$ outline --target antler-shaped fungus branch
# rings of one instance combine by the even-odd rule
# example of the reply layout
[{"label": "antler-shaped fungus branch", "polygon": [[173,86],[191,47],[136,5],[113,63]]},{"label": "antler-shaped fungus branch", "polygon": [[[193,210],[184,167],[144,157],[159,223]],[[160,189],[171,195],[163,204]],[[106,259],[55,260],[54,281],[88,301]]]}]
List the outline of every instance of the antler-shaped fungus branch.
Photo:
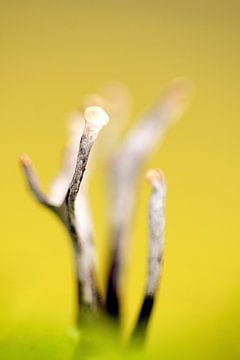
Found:
[{"label": "antler-shaped fungus branch", "polygon": [[[109,119],[107,114],[98,106],[91,106],[86,109],[84,113],[85,126],[84,126],[80,142],[75,169],[72,179],[66,193],[63,197],[63,201],[54,201],[54,196],[45,196],[41,189],[36,175],[32,167],[31,162],[26,155],[19,158],[29,187],[37,201],[51,210],[59,217],[67,229],[72,240],[77,275],[78,289],[78,296],[79,304],[85,306],[92,307],[96,301],[96,290],[93,282],[94,264],[94,258],[91,244],[88,237],[81,235],[84,234],[83,224],[76,215],[76,201],[78,198],[79,190],[86,167],[91,149],[100,131],[107,123]],[[71,173],[71,165],[64,176],[60,174],[63,178],[64,183]],[[61,183],[59,188],[63,187],[63,191],[66,184]],[[74,155],[71,148],[70,154]],[[72,160],[70,155],[70,162]]]}]

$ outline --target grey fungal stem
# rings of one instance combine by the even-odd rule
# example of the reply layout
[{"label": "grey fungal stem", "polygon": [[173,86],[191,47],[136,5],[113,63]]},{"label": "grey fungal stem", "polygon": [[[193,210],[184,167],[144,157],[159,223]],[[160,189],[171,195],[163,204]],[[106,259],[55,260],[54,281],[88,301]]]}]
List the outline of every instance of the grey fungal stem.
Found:
[{"label": "grey fungal stem", "polygon": [[[93,246],[90,240],[88,218],[87,220],[85,214],[78,213],[84,208],[82,200],[79,205],[76,201],[80,200],[79,193],[80,187],[86,167],[91,149],[100,131],[107,123],[109,119],[107,114],[99,106],[92,106],[85,109],[84,116],[85,125],[81,137],[77,157],[75,169],[70,185],[66,186],[66,181],[69,177],[69,173],[71,173],[71,169],[64,169],[56,180],[55,187],[55,199],[54,192],[48,197],[43,193],[40,187],[39,182],[29,160],[26,155],[22,156],[20,160],[29,187],[37,201],[51,210],[56,214],[65,226],[72,240],[76,271],[78,290],[78,302],[80,306],[93,308],[96,302],[96,286],[94,282],[94,255]],[[72,153],[70,148],[70,153],[68,157],[70,163]],[[84,229],[85,223],[88,229]],[[62,201],[59,201],[59,197],[63,199]],[[63,196],[59,192],[63,191]],[[84,221],[81,221],[83,217]]]},{"label": "grey fungal stem", "polygon": [[183,79],[179,79],[172,83],[166,91],[161,102],[141,119],[136,124],[130,131],[117,151],[112,158],[109,175],[110,179],[110,189],[112,193],[111,203],[113,204],[111,215],[112,237],[112,258],[109,271],[107,289],[107,299],[106,301],[108,313],[115,318],[119,318],[119,299],[121,270],[124,264],[123,260],[126,256],[126,238],[132,218],[133,209],[136,196],[137,186],[137,180],[139,173],[150,154],[156,146],[161,144],[167,131],[175,120],[182,115],[188,104],[192,90],[192,84],[189,80]]},{"label": "grey fungal stem", "polygon": [[146,333],[146,329],[149,321],[159,285],[162,270],[163,260],[164,235],[165,219],[165,206],[166,186],[164,174],[159,170],[150,170],[147,174],[147,178],[151,184],[152,192],[150,197],[148,210],[149,228],[148,258],[148,270],[144,298],[133,334],[133,338],[140,340],[144,340]]},{"label": "grey fungal stem", "polygon": [[77,219],[76,214],[75,203],[86,167],[91,149],[101,129],[106,125],[109,120],[108,116],[99,106],[92,106],[87,108],[84,114],[85,120],[85,125],[80,142],[76,165],[75,171],[71,182],[64,201],[61,207],[66,215],[66,222],[70,235],[72,239],[75,252],[77,259],[77,270],[79,277],[79,282],[78,286],[79,292],[79,300],[83,302],[83,304],[91,306],[95,301],[95,290],[93,285],[94,267],[94,260],[92,255],[91,246],[85,239],[79,239]]}]

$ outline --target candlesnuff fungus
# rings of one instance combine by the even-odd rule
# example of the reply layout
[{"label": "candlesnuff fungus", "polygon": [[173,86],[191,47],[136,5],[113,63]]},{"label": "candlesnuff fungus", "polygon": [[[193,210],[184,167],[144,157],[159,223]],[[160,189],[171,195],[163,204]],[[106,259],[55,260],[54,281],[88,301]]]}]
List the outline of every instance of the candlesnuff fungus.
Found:
[{"label": "candlesnuff fungus", "polygon": [[[111,242],[110,247],[111,255],[107,281],[106,298],[104,302],[100,297],[95,278],[96,268],[95,261],[96,257],[93,238],[93,227],[85,187],[82,181],[87,165],[90,152],[100,131],[109,122],[109,117],[102,107],[108,110],[112,122],[123,117],[128,112],[123,109],[127,98],[123,96],[120,103],[116,102],[116,107],[110,105],[114,98],[110,96],[109,91],[114,93],[114,89],[109,86],[106,98],[97,96],[90,96],[87,101],[89,105],[83,113],[76,113],[71,122],[69,138],[69,143],[65,151],[62,168],[52,183],[48,196],[44,194],[30,160],[26,155],[21,156],[20,160],[29,188],[37,201],[56,214],[68,231],[71,241],[75,261],[78,302],[78,315],[84,314],[86,310],[105,312],[118,322],[120,318],[121,292],[121,278],[123,271],[127,244],[127,237],[132,218],[137,189],[139,173],[153,149],[161,143],[168,128],[184,112],[190,97],[192,85],[188,80],[177,80],[170,85],[163,97],[162,101],[136,123],[120,144],[119,137],[119,126],[112,126],[113,136],[116,150],[112,150],[114,144],[110,142],[111,151],[103,156],[102,160],[107,168],[107,181],[111,198],[110,226],[111,234]],[[133,333],[133,337],[144,338],[146,328],[149,320],[159,284],[162,266],[163,248],[163,235],[165,220],[165,178],[160,170],[150,170],[147,175],[152,189],[149,205],[148,271],[144,297],[138,318]],[[119,86],[115,94],[120,94]]]}]

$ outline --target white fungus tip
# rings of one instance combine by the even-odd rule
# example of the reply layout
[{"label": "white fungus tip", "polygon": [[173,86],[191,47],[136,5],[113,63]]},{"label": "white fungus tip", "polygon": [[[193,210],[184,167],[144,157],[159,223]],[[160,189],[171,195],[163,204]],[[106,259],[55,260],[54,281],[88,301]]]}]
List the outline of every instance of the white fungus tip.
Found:
[{"label": "white fungus tip", "polygon": [[153,184],[157,182],[160,183],[161,183],[165,181],[165,177],[163,172],[159,169],[151,169],[147,172],[146,177],[146,179],[151,183],[149,184]]},{"label": "white fungus tip", "polygon": [[171,82],[165,92],[165,98],[167,101],[171,103],[176,112],[177,113],[181,114],[188,106],[195,92],[195,86],[194,82],[189,79],[185,78],[178,78]]},{"label": "white fungus tip", "polygon": [[109,117],[107,113],[99,106],[89,106],[91,107],[87,107],[84,113],[84,116],[87,124],[91,126],[92,129],[96,129],[96,131],[98,131],[108,123],[109,119]]},{"label": "white fungus tip", "polygon": [[21,156],[20,154],[19,160],[20,164],[25,167],[30,166],[32,164],[30,159],[27,154],[22,154]]}]

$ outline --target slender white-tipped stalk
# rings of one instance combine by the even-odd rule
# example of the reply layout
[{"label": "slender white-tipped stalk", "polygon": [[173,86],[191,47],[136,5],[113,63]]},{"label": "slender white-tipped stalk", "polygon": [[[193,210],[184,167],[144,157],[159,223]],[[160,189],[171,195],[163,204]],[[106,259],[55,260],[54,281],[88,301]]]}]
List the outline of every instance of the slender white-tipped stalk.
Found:
[{"label": "slender white-tipped stalk", "polygon": [[[59,172],[52,182],[49,191],[49,197],[50,201],[60,207],[65,197],[67,192],[74,173],[75,169],[79,147],[79,139],[81,139],[85,127],[87,122],[82,112],[79,111],[72,114],[68,122],[68,143],[66,148],[64,152],[62,166]],[[97,102],[96,96],[92,96],[85,102],[92,104]],[[93,106],[86,108],[86,115],[88,119],[89,117],[88,113],[93,107]],[[103,110],[98,106],[97,108],[97,112],[102,113]],[[98,123],[98,127],[101,123],[101,119],[102,115],[100,113],[100,120]],[[81,198],[83,198],[83,191],[81,191]],[[90,120],[90,124],[87,126],[91,126],[92,122]],[[88,166],[88,177],[89,175],[89,164]],[[84,199],[85,204],[87,199]],[[93,121],[93,125],[96,121]],[[102,116],[106,116],[106,114]]]},{"label": "slender white-tipped stalk", "polygon": [[100,107],[96,106],[91,106],[86,109],[84,113],[85,121],[85,125],[80,142],[75,171],[72,179],[62,207],[66,209],[66,223],[72,239],[75,253],[77,257],[77,270],[79,274],[79,299],[85,304],[91,305],[95,300],[95,290],[93,285],[94,267],[94,263],[92,251],[92,246],[85,238],[79,237],[78,228],[79,230],[79,223],[76,214],[76,208],[75,204],[87,163],[91,149],[99,133],[109,120],[109,118],[105,111]]},{"label": "slender white-tipped stalk", "polygon": [[149,201],[148,212],[149,231],[148,252],[148,264],[146,284],[144,298],[133,334],[133,338],[137,338],[139,340],[143,340],[146,333],[146,328],[151,315],[158,288],[159,286],[163,260],[164,235],[165,219],[165,206],[166,186],[164,174],[159,170],[154,169],[149,171],[147,174],[147,178],[151,186],[152,190]]},{"label": "slender white-tipped stalk", "polygon": [[91,106],[86,109],[84,113],[85,125],[79,146],[75,170],[65,199],[65,201],[71,214],[75,213],[74,212],[75,206],[75,202],[86,167],[91,148],[92,148],[93,144],[102,128],[106,125],[109,120],[109,118],[105,111],[101,107],[95,106]]}]

